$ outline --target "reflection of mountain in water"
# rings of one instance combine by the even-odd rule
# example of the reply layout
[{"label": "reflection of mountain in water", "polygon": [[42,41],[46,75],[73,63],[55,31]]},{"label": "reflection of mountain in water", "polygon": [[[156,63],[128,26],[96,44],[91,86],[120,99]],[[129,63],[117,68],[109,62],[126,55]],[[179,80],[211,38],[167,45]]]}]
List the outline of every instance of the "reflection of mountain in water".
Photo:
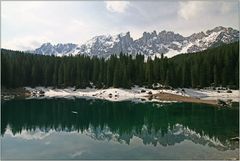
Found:
[{"label": "reflection of mountain in water", "polygon": [[[170,146],[185,140],[190,140],[195,143],[206,145],[222,150],[234,149],[238,147],[238,143],[234,142],[230,142],[230,138],[238,136],[238,109],[217,109],[213,107],[205,107],[206,105],[185,104],[181,103],[164,105],[160,108],[154,107],[152,103],[138,104],[131,102],[112,102],[97,100],[86,100],[82,99],[76,100],[55,99],[47,100],[14,100],[6,102],[2,104],[2,136],[8,128],[9,125],[13,134],[24,132],[35,131],[35,135],[39,135],[42,131],[46,132],[59,131],[80,131],[94,139],[101,140],[108,140],[131,144],[130,141],[134,136],[142,139],[143,143],[155,145],[160,144],[163,146]],[[73,110],[78,113],[72,113]]]},{"label": "reflection of mountain in water", "polygon": [[179,124],[173,125],[173,129],[168,129],[168,131],[166,134],[162,135],[161,131],[150,130],[150,133],[146,126],[144,124],[142,130],[139,134],[134,129],[131,133],[127,133],[120,135],[117,133],[112,133],[109,128],[110,127],[105,126],[103,129],[99,128],[91,128],[91,127],[87,130],[82,133],[84,133],[94,139],[99,140],[105,140],[118,142],[123,143],[130,144],[131,140],[133,137],[137,137],[141,139],[145,145],[150,144],[154,146],[158,146],[156,145],[159,144],[163,146],[171,146],[177,144],[175,143],[180,143],[185,140],[189,140],[197,144],[207,145],[211,147],[213,147],[219,150],[227,150],[231,149],[232,150],[238,148],[238,142],[231,142],[228,140],[224,141],[226,142],[221,142],[216,138],[214,137],[210,138],[210,137],[206,135],[202,135],[202,136],[194,131],[190,130],[190,129]]}]

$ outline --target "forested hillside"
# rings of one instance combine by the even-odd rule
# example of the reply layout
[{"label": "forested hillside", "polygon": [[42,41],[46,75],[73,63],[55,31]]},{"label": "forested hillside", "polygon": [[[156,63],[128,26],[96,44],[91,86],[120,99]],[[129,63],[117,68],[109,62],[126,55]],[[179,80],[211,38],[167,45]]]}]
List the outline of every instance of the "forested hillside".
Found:
[{"label": "forested hillside", "polygon": [[238,87],[239,77],[239,45],[238,42],[227,45],[192,54],[182,54],[169,59],[167,58],[156,58],[153,60],[149,59],[144,63],[144,56],[138,54],[135,59],[130,55],[126,55],[122,54],[118,57],[113,55],[108,59],[106,60],[102,58],[82,56],[83,55],[59,57],[29,54],[17,51],[13,51],[2,49],[1,52],[1,81],[2,87],[11,88],[26,86],[51,86],[60,87],[75,86],[78,88],[83,88],[89,86],[91,82],[99,88],[106,87],[119,87],[128,88],[134,85],[145,85],[149,86],[155,83],[159,83],[172,86],[173,87],[204,87],[213,85],[216,86],[227,86],[229,85]]}]

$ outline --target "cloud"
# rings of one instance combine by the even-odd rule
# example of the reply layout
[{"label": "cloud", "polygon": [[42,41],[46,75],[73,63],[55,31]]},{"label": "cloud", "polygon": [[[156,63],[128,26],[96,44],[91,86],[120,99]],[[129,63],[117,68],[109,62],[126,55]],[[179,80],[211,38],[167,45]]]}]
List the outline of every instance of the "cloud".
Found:
[{"label": "cloud", "polygon": [[179,14],[177,15],[186,20],[190,20],[198,18],[203,18],[209,16],[219,16],[219,14],[225,14],[230,12],[233,11],[235,4],[236,3],[228,2],[220,2],[214,1],[216,2],[200,1],[186,1],[184,2],[180,2],[178,13]]},{"label": "cloud", "polygon": [[219,8],[223,14],[225,14],[231,12],[233,9],[235,5],[236,7],[236,4],[235,3],[227,2],[222,2],[221,5],[221,7]]},{"label": "cloud", "polygon": [[1,45],[2,47],[7,49],[22,50],[32,50],[39,47],[42,43],[47,42],[49,42],[49,40],[48,36],[43,36],[44,35],[40,36],[30,36],[20,37],[16,37],[8,41],[2,41]]},{"label": "cloud", "polygon": [[107,10],[111,12],[123,13],[128,8],[130,3],[127,1],[107,1],[105,2]]},{"label": "cloud", "polygon": [[85,151],[79,151],[75,152],[72,154],[71,155],[72,158],[80,157],[84,152]]},{"label": "cloud", "polygon": [[206,3],[199,1],[189,1],[187,2],[180,2],[180,8],[178,12],[178,15],[186,20],[189,20],[193,18],[199,18],[197,17],[201,15],[200,14],[204,12]]},{"label": "cloud", "polygon": [[134,39],[139,38],[145,30],[149,32],[154,30],[158,31],[165,30],[175,31],[187,37],[194,32],[210,29],[219,25],[229,27],[238,28],[238,1],[222,1],[218,2],[202,1],[173,1],[175,2],[160,1],[85,1],[57,2],[53,1],[49,2],[45,1],[40,2],[36,1],[34,2],[23,1],[19,2],[15,1],[3,1],[1,11],[2,15],[1,28],[2,32],[1,39],[1,47],[16,50],[30,50],[39,47],[41,43],[48,42],[55,44],[58,43],[73,43],[80,44],[84,43],[93,37],[98,35],[109,34],[116,34],[129,31]]}]

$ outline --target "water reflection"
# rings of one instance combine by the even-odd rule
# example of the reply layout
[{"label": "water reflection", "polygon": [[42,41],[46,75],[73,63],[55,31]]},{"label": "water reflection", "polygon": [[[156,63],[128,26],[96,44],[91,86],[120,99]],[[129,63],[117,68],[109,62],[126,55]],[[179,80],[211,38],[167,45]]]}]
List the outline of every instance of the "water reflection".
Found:
[{"label": "water reflection", "polygon": [[60,99],[44,99],[42,100],[13,100],[2,103],[2,124],[1,129],[3,138],[7,134],[13,137],[18,137],[24,139],[41,139],[54,133],[62,131],[72,133],[81,133],[90,137],[96,140],[113,141],[125,144],[131,144],[131,140],[134,136],[140,138],[145,145],[162,146],[172,146],[185,140],[189,140],[197,144],[207,145],[222,151],[238,148],[238,142],[231,141],[231,138],[238,136],[238,114],[238,108],[230,109],[219,109],[205,105],[181,103],[165,104],[142,103],[126,102],[111,102],[99,100],[92,100],[78,99],[74,100]]}]

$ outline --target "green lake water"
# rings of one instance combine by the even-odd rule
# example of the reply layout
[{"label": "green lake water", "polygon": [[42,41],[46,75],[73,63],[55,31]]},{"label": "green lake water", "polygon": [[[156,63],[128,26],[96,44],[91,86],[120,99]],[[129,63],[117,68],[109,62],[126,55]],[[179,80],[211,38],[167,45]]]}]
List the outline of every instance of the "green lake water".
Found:
[{"label": "green lake water", "polygon": [[239,136],[239,111],[238,104],[231,108],[218,108],[211,106],[199,104],[183,103],[141,103],[137,101],[110,102],[104,100],[84,99],[31,99],[27,100],[18,100],[2,101],[1,106],[1,152],[2,159],[20,159],[24,160],[29,159],[225,159],[238,158],[239,154],[239,146],[238,142],[231,139]]}]

